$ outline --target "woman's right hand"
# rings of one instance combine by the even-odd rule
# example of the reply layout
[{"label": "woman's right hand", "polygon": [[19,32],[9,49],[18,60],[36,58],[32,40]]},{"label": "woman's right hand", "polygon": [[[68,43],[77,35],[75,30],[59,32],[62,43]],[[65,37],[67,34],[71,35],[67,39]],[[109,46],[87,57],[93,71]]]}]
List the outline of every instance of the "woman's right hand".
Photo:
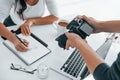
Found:
[{"label": "woman's right hand", "polygon": [[22,43],[16,38],[17,39],[13,40],[13,43],[15,47],[18,51],[24,52],[28,50],[28,48],[29,42],[27,40],[23,39],[23,42],[28,46],[26,46]]}]

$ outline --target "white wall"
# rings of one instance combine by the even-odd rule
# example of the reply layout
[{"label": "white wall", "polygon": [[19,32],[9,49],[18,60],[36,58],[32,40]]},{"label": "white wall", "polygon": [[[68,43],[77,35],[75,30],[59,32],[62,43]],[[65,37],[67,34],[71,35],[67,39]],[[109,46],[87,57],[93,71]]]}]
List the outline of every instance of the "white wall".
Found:
[{"label": "white wall", "polygon": [[58,8],[59,14],[61,16],[65,16],[73,14],[78,15],[78,14],[81,15],[86,15],[94,17],[101,20],[114,19],[120,19],[120,8],[119,10],[120,4],[120,0],[56,0]]}]

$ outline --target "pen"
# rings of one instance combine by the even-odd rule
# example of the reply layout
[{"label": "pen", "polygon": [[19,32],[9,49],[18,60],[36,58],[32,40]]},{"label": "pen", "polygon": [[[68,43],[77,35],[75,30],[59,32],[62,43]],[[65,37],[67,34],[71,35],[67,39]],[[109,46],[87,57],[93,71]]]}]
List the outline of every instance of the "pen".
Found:
[{"label": "pen", "polygon": [[48,45],[40,39],[35,35],[32,33],[31,32],[31,36],[36,39],[36,40],[42,44],[46,47],[48,47]]},{"label": "pen", "polygon": [[[37,37],[37,36],[32,33],[31,32],[31,36],[35,39],[46,47],[48,47],[48,45],[43,41]],[[15,31],[11,31],[17,34],[21,33],[21,29],[19,29]],[[22,43],[24,43],[23,40]],[[20,38],[20,40],[21,40],[21,39]]]},{"label": "pen", "polygon": [[15,35],[21,43],[27,47],[27,46],[15,33]]}]

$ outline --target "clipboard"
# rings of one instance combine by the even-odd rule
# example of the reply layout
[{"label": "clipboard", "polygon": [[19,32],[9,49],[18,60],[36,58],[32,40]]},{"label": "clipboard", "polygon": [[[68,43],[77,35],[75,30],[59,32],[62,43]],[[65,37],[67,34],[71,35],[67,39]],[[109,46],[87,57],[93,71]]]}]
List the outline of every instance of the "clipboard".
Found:
[{"label": "clipboard", "polygon": [[22,35],[18,30],[16,34],[15,31],[11,31],[14,33],[20,38],[21,38],[25,37],[23,38],[27,40],[30,42],[29,46],[29,50],[25,52],[21,52],[16,50],[13,44],[14,43],[12,43],[8,40],[6,40],[2,43],[11,51],[20,59],[27,65],[30,65],[34,63],[45,56],[49,54],[51,51],[48,47],[48,45],[43,41],[35,35],[32,33],[31,32],[31,36],[26,36]]}]

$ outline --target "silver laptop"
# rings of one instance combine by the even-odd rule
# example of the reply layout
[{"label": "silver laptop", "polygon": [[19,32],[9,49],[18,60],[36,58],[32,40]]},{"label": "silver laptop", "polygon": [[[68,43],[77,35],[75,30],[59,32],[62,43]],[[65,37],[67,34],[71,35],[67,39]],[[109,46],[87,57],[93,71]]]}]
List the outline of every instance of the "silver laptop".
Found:
[{"label": "silver laptop", "polygon": [[[69,78],[73,80],[81,80],[88,76],[89,75],[89,71],[88,68],[87,68],[83,58],[82,57],[80,53],[77,49],[74,49],[71,54],[71,50],[69,53],[65,51],[62,53],[57,54],[54,58],[52,62],[51,69]],[[104,60],[105,58],[106,57],[109,50],[111,46],[114,36],[114,34],[111,35],[111,36],[107,38],[107,39],[96,51]],[[59,48],[58,51],[59,53]]]}]

